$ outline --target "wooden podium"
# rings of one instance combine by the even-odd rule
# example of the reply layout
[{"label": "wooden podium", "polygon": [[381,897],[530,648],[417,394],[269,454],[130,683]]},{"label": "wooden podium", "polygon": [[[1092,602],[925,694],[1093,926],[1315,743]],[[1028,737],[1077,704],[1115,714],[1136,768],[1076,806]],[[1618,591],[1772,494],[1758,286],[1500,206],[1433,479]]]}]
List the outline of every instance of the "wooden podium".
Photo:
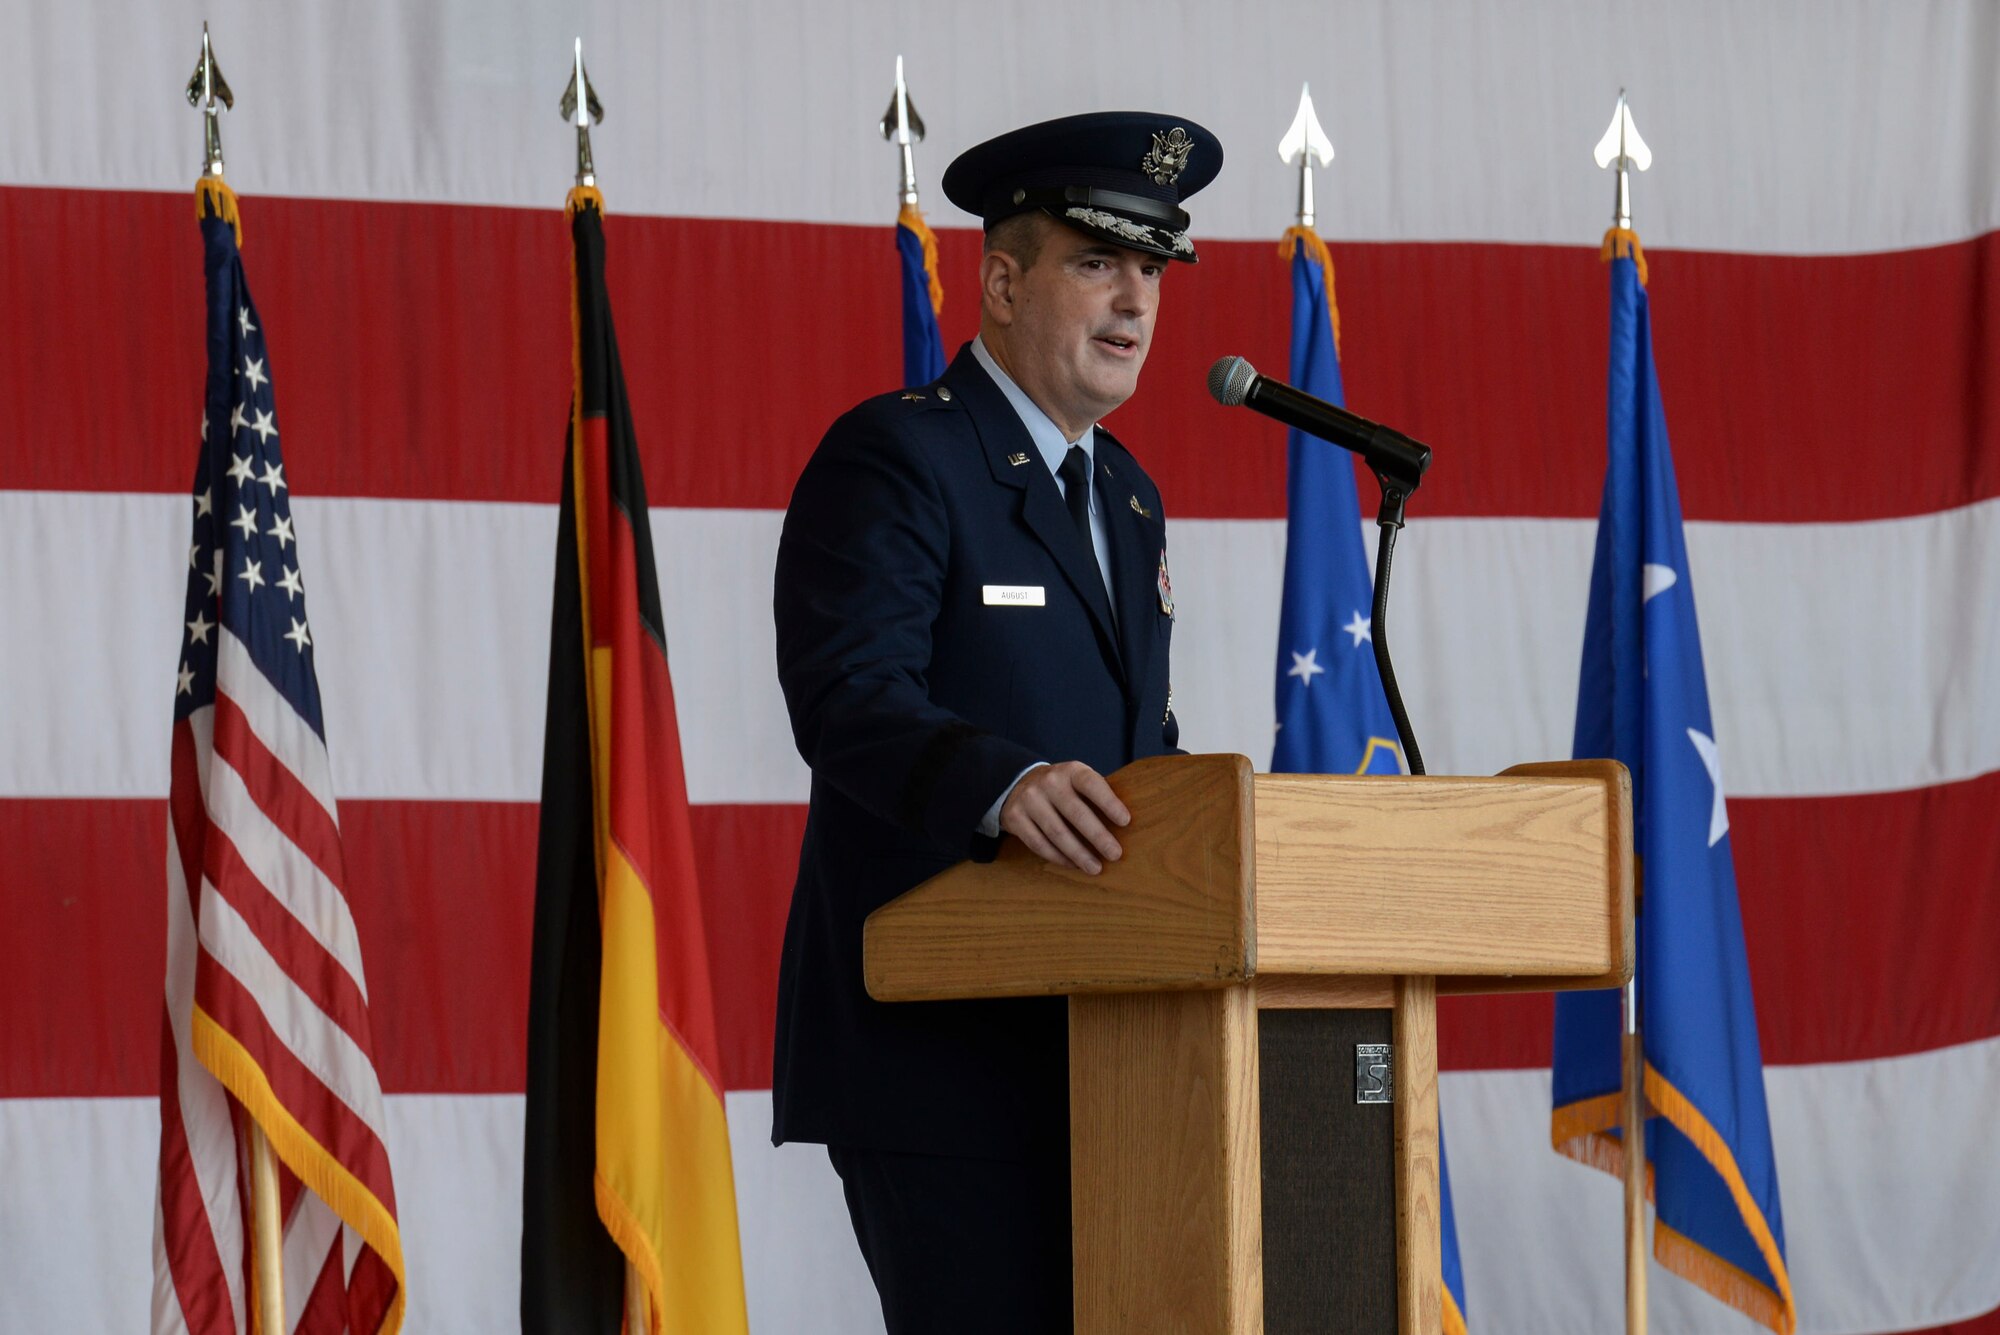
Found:
[{"label": "wooden podium", "polygon": [[1125,856],[1094,877],[1049,866],[1010,839],[992,864],[958,864],[874,912],[865,923],[866,985],[882,1001],[1065,994],[1068,1000],[1076,1335],[1437,1334],[1441,1323],[1435,1000],[1438,994],[1619,986],[1631,976],[1633,879],[1630,778],[1615,761],[1522,765],[1495,777],[1257,775],[1241,755],[1144,759],[1110,776],[1134,819],[1120,834]]}]

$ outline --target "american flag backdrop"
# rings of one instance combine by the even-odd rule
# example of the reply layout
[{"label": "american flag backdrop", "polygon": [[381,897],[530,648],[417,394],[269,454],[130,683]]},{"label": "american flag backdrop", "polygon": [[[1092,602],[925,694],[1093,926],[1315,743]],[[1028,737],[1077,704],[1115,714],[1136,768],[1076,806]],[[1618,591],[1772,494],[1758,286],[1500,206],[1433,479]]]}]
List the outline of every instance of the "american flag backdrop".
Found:
[{"label": "american flag backdrop", "polygon": [[306,599],[280,442],[265,332],[245,279],[232,196],[219,181],[203,181],[200,200],[207,292],[208,372],[193,494],[181,657],[175,677],[166,869],[167,965],[160,1085],[161,1134],[153,1310],[154,1334],[228,1335],[253,1329],[247,1139],[252,1121],[264,1131],[280,1160],[286,1332],[393,1332],[401,1326],[403,1262],[359,934],[350,908]]},{"label": "american flag backdrop", "polygon": [[[578,34],[607,115],[593,133],[622,363],[643,458],[706,933],[751,1331],[764,1335],[880,1335],[880,1315],[824,1152],[768,1143],[775,965],[808,790],[775,681],[770,585],[782,510],[804,459],[834,416],[902,379],[893,152],[877,130],[899,51],[929,127],[915,164],[939,252],[947,352],[976,329],[979,232],[936,188],[954,151],[1012,127],[1079,110],[1158,106],[1216,130],[1228,161],[1190,207],[1202,262],[1170,273],[1139,394],[1107,422],[1160,483],[1172,530],[1174,706],[1190,749],[1270,757],[1286,514],[1284,429],[1207,399],[1203,373],[1222,354],[1282,369],[1291,296],[1277,247],[1298,186],[1274,150],[1307,80],[1338,157],[1318,174],[1318,226],[1338,267],[1342,369],[1352,408],[1436,449],[1398,547],[1392,619],[1399,679],[1431,771],[1480,774],[1569,753],[1606,442],[1606,274],[1597,254],[1614,188],[1590,157],[1622,85],[1656,161],[1632,185],[1714,715],[1801,1333],[2000,1327],[2000,968],[2000,187],[2000,7],[1982,0],[1594,5],[1565,0],[1266,0],[1252,5],[1018,0],[1003,6],[527,0],[482,3],[0,0],[0,25],[35,51],[0,91],[0,731],[0,1331],[137,1330],[147,1322],[158,1161],[169,700],[186,643],[191,448],[207,346],[186,186],[200,159],[200,119],[177,100],[206,17],[238,102],[223,124],[257,294],[296,543],[255,542],[302,571],[310,647],[272,643],[316,668],[353,925],[361,946],[413,1330],[482,1335],[518,1325],[529,960],[569,336],[571,131],[555,112]],[[1618,1183],[1549,1149],[1551,998],[1447,999],[1438,1026],[1454,1206],[1474,1335],[1601,1335],[1621,1321]],[[1654,1332],[1741,1335],[1759,1328],[1669,1272],[1653,1273]],[[219,460],[214,533],[235,518]]]}]

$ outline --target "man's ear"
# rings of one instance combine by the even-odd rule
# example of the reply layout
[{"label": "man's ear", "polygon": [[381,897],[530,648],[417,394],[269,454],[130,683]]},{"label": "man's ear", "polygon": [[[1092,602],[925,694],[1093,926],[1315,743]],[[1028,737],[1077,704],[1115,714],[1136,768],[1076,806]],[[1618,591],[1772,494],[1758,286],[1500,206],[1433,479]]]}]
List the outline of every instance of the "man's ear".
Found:
[{"label": "man's ear", "polygon": [[1002,250],[989,250],[983,255],[980,268],[980,279],[983,314],[998,325],[1010,325],[1015,315],[1014,299],[1022,273],[1021,267],[1015,257]]}]

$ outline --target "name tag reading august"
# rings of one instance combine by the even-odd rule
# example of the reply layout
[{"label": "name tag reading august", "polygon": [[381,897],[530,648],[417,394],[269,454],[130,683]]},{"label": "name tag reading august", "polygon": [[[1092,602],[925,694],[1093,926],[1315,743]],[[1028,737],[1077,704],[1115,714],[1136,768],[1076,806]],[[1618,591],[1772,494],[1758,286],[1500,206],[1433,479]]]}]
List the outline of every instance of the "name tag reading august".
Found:
[{"label": "name tag reading august", "polygon": [[1045,605],[1045,592],[1043,586],[1021,586],[983,585],[982,590],[984,605],[1005,606],[1040,607]]}]

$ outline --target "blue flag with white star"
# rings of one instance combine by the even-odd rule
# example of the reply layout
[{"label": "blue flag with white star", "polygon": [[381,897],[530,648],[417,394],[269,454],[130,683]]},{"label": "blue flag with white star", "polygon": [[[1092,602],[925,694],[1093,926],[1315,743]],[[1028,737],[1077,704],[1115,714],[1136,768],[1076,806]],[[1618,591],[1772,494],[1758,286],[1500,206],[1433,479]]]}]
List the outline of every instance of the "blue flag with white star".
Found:
[{"label": "blue flag with white star", "polygon": [[[1372,584],[1360,529],[1357,493],[1349,453],[1297,429],[1288,431],[1287,538],[1276,676],[1277,731],[1271,767],[1275,773],[1401,773],[1397,735],[1373,656],[1370,616]],[[1345,403],[1323,266],[1302,242],[1294,251],[1290,378],[1298,389],[1337,405]]]},{"label": "blue flag with white star", "polygon": [[[1711,715],[1676,481],[1652,353],[1649,310],[1635,237],[1613,233],[1608,461],[1590,586],[1573,756],[1617,758],[1632,771],[1640,892],[1636,978],[1648,1116],[1645,1139],[1656,1209],[1655,1254],[1661,1263],[1778,1332],[1796,1326],[1754,1006],[1737,894],[1715,726]],[[1554,1037],[1552,1138],[1559,1152],[1620,1173],[1621,994],[1604,991],[1558,994]]]},{"label": "blue flag with white star", "polygon": [[[1271,766],[1273,773],[1401,773],[1402,761],[1395,727],[1374,661],[1370,623],[1372,585],[1359,520],[1358,498],[1348,453],[1294,428],[1288,432],[1287,542],[1276,680],[1277,734]],[[1295,227],[1292,271],[1294,298],[1289,375],[1294,386],[1329,402],[1345,406],[1328,281],[1330,263],[1319,237]],[[1465,1294],[1443,1138],[1440,1134],[1442,1264],[1445,1283],[1444,1319],[1446,1335],[1466,1335]]]}]

